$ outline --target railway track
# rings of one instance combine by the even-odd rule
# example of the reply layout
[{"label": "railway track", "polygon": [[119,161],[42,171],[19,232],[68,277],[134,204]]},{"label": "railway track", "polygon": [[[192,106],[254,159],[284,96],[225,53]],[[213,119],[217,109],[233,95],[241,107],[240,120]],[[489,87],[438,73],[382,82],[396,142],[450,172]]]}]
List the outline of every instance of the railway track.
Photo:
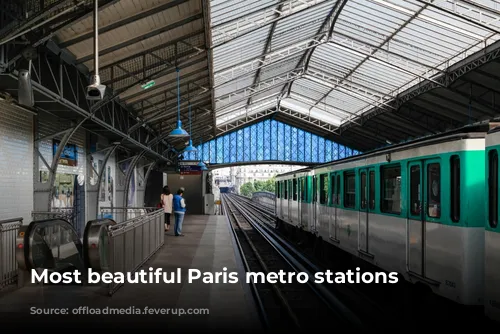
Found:
[{"label": "railway track", "polygon": [[[426,329],[429,323],[440,324],[450,326],[448,319],[452,317],[456,319],[454,326],[460,328],[473,324],[477,326],[486,326],[492,322],[484,317],[481,310],[471,307],[466,307],[435,296],[423,291],[414,285],[402,281],[395,285],[381,284],[377,285],[369,284],[346,284],[329,286],[333,293],[361,318],[371,329],[378,328],[385,331],[400,328],[410,323],[415,330]],[[261,206],[250,199],[239,195],[231,195],[244,206],[254,208],[257,216],[264,217],[258,221],[265,226],[275,234],[277,238],[285,239],[288,243],[293,244],[300,256],[307,258],[309,262],[317,265],[310,271],[323,271],[327,269],[343,272],[353,268],[353,264],[349,264],[350,260],[338,252],[334,253],[322,254],[318,257],[315,253],[316,249],[302,239],[296,239],[292,234],[290,239],[277,229],[275,217],[267,208]],[[427,319],[425,321],[415,323],[415,318]],[[363,267],[358,259],[354,264]],[[369,272],[373,269],[364,268]]]},{"label": "railway track", "polygon": [[298,283],[295,276],[291,283],[269,283],[253,282],[253,290],[268,328],[274,330],[305,330],[331,328],[354,330],[363,330],[368,323],[373,328],[370,323],[362,319],[335,294],[329,286],[314,283],[314,273],[320,270],[285,240],[279,237],[268,225],[272,224],[273,218],[266,210],[260,210],[254,205],[238,196],[223,194],[222,199],[225,213],[230,221],[246,266],[247,272],[277,273],[281,271],[288,273],[306,273],[309,279],[305,284]]}]

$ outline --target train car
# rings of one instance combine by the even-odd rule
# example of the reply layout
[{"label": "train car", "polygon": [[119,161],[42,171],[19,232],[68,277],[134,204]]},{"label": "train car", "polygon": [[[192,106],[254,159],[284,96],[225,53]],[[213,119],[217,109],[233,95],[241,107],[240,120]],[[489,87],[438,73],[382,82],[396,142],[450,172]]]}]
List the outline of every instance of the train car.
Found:
[{"label": "train car", "polygon": [[486,137],[486,147],[485,151],[486,163],[486,176],[488,181],[486,184],[486,193],[488,197],[486,208],[485,231],[485,312],[487,316],[493,319],[500,319],[500,226],[498,225],[499,217],[499,163],[500,141],[500,126],[489,132]]},{"label": "train car", "polygon": [[[307,230],[307,226],[303,227],[303,224],[306,224],[311,221],[310,216],[311,212],[310,205],[312,197],[312,185],[311,168],[305,168],[293,172],[287,173],[277,177],[276,186],[277,191],[276,206],[277,217],[284,222],[291,225],[303,228]],[[285,177],[287,181],[282,181]]]},{"label": "train car", "polygon": [[[485,144],[487,127],[475,126],[424,138],[337,161],[313,168],[305,173],[313,181],[315,192],[308,204],[310,221],[305,232],[313,232],[321,239],[386,271],[397,272],[408,281],[428,286],[434,293],[465,305],[483,305],[484,255],[484,224]],[[277,176],[278,188],[292,184],[305,175],[296,172]],[[278,218],[294,226],[305,226],[304,216],[288,215],[282,213]],[[283,193],[277,193],[277,203],[285,203],[287,199],[278,197]],[[295,197],[303,197],[299,192]]]}]

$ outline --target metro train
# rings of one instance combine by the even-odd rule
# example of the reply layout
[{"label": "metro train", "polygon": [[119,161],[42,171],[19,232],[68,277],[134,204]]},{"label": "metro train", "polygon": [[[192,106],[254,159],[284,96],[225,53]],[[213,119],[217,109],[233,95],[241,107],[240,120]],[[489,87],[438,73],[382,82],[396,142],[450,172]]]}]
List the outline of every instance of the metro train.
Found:
[{"label": "metro train", "polygon": [[500,321],[500,228],[498,224],[499,210],[499,174],[500,127],[491,130],[495,124],[481,124],[423,138],[313,167],[278,175],[275,183],[276,211],[278,223],[311,236],[317,241],[326,242],[383,270],[397,273],[407,281],[427,286],[433,293],[464,305],[483,306],[487,317]]}]

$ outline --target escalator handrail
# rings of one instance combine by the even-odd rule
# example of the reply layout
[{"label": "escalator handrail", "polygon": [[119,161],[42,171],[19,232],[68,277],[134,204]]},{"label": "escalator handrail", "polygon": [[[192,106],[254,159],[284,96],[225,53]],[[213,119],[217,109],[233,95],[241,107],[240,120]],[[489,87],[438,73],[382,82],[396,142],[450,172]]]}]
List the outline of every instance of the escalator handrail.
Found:
[{"label": "escalator handrail", "polygon": [[101,247],[105,247],[108,245],[101,245],[100,238],[102,232],[108,234],[110,225],[111,226],[118,224],[114,220],[106,218],[101,218],[103,219],[98,219],[87,222],[84,233],[83,243],[84,245],[83,250],[83,254],[84,264],[86,268],[91,268],[95,271],[102,271],[102,260],[100,256],[100,251]]},{"label": "escalator handrail", "polygon": [[[47,227],[61,225],[65,226],[72,231],[74,235],[78,235],[71,223],[65,219],[61,218],[54,218],[50,219],[32,221],[28,226],[21,226],[18,232],[16,240],[16,259],[20,269],[25,270],[36,269],[33,260],[31,249],[32,251],[33,234],[36,229],[34,228],[40,225],[47,225]],[[83,245],[78,237],[74,242],[78,252],[83,259]]]}]

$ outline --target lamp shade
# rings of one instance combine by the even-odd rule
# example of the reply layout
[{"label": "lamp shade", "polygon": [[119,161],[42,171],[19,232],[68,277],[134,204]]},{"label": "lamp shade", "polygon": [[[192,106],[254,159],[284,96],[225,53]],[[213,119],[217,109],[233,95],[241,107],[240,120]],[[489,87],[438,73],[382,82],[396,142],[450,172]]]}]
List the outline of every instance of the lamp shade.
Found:
[{"label": "lamp shade", "polygon": [[182,124],[180,120],[178,120],[177,124],[177,128],[173,129],[169,135],[171,137],[185,137],[190,135],[182,128]]},{"label": "lamp shade", "polygon": [[192,145],[192,141],[191,139],[189,140],[189,144],[184,150],[184,152],[195,152],[198,150]]}]

